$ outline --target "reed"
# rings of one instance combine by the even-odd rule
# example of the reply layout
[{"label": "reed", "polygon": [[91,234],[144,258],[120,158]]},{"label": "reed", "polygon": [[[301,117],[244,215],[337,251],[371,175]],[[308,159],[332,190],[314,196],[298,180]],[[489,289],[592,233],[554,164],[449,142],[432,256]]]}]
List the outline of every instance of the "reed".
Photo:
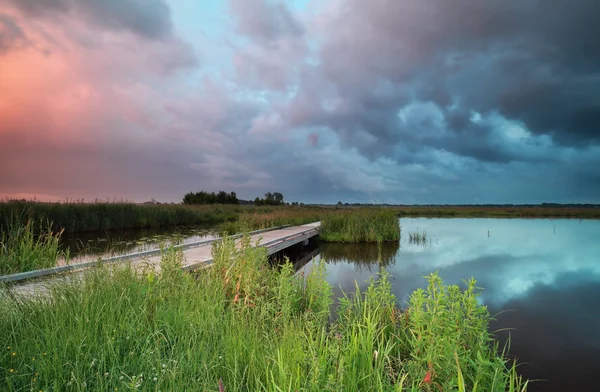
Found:
[{"label": "reed", "polygon": [[74,391],[157,390],[294,391],[333,390],[342,391],[414,391],[455,390],[463,383],[466,390],[500,391],[525,389],[524,383],[493,345],[487,330],[488,311],[476,303],[472,283],[466,291],[444,285],[435,275],[431,276],[429,290],[414,293],[408,312],[399,312],[387,273],[371,281],[367,290],[344,296],[337,315],[331,315],[332,289],[326,282],[324,264],[318,264],[308,276],[295,275],[289,263],[279,270],[268,268],[265,250],[250,247],[246,238],[240,250],[230,238],[213,246],[215,267],[190,274],[181,271],[182,254],[170,248],[164,250],[160,271],[151,268],[115,267],[96,267],[80,279],[49,286],[48,301],[12,295],[6,288],[0,291],[0,369],[3,390],[57,390]]},{"label": "reed", "polygon": [[429,240],[429,237],[426,231],[421,231],[423,232],[414,231],[416,232],[409,232],[409,244],[417,244],[426,245]]},{"label": "reed", "polygon": [[327,242],[343,242],[347,243],[370,242],[398,241],[400,237],[400,227],[398,218],[395,212],[389,209],[372,209],[346,210],[337,214],[331,214],[323,218],[321,224],[320,238]]},{"label": "reed", "polygon": [[220,231],[224,231],[231,234],[285,225],[300,225],[320,221],[323,217],[336,212],[334,209],[279,206],[267,206],[263,207],[257,207],[247,208],[240,213],[237,220],[221,224]]},{"label": "reed", "polygon": [[69,252],[61,250],[60,243],[60,238],[62,234],[62,230],[58,232],[53,232],[51,228],[51,223],[41,221],[37,224],[35,220],[29,220],[24,223],[19,217],[13,215],[9,219],[4,229],[0,231],[0,275],[54,267],[60,259],[68,263],[69,257]]},{"label": "reed", "polygon": [[0,202],[0,227],[5,223],[10,216],[17,215],[22,217],[26,221],[30,219],[48,221],[52,222],[52,230],[57,231],[64,229],[68,233],[78,232],[104,230],[175,226],[185,226],[214,224],[235,220],[242,209],[238,206],[192,206],[171,204],[153,205],[144,205],[129,203],[45,203],[18,201]]}]

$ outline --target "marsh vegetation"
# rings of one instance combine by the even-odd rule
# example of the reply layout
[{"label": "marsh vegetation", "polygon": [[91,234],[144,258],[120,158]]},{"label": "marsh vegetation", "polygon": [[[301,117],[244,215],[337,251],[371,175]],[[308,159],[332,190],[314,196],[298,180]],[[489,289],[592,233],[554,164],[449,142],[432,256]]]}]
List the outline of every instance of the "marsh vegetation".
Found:
[{"label": "marsh vegetation", "polygon": [[400,311],[385,270],[363,290],[345,294],[336,313],[331,313],[333,300],[331,287],[326,282],[323,263],[306,276],[294,274],[293,267],[287,264],[278,269],[268,267],[265,249],[251,247],[248,239],[239,250],[230,238],[213,245],[214,267],[189,274],[180,269],[182,254],[168,248],[163,253],[160,273],[153,268],[135,269],[130,266],[97,267],[80,280],[49,286],[51,302],[14,296],[5,288],[0,299],[0,372],[4,376],[3,387],[6,391],[27,390],[156,390],[299,391],[326,390],[349,391],[428,391],[439,390],[524,391],[527,383],[518,377],[514,366],[497,347],[487,329],[490,318],[485,307],[478,306],[474,280],[464,289],[445,285],[436,273],[428,276],[428,287],[412,294],[407,310]]},{"label": "marsh vegetation", "polygon": [[12,216],[6,223],[4,227],[0,232],[0,275],[53,267],[56,265],[59,260],[64,260],[68,262],[69,256],[69,252],[61,249],[60,244],[60,238],[63,232],[53,232],[51,228],[51,223],[41,221],[37,222],[31,219],[24,223],[16,216]]}]

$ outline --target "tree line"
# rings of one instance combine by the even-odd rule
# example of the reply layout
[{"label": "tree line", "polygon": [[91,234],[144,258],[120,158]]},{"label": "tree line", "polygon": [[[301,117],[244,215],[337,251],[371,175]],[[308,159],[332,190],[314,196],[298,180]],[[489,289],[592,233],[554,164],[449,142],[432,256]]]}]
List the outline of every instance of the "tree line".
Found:
[{"label": "tree line", "polygon": [[220,191],[216,193],[214,192],[198,191],[200,192],[190,192],[185,195],[183,199],[183,204],[193,205],[216,204],[249,204],[253,203],[256,205],[281,205],[285,204],[283,194],[276,192],[266,192],[263,198],[256,197],[253,202],[251,201],[239,200],[235,192],[230,192]]},{"label": "tree line", "polygon": [[191,192],[188,193],[184,196],[183,201],[184,204],[191,204],[195,205],[202,204],[239,204],[240,202],[235,192],[228,193],[224,191],[219,191],[218,193],[212,192],[200,191],[195,193]]}]

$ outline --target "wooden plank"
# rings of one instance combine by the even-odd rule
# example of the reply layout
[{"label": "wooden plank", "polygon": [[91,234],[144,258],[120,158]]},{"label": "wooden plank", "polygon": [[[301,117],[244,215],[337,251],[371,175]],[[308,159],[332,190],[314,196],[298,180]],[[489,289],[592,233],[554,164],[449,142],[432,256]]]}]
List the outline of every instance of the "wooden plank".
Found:
[{"label": "wooden plank", "polygon": [[[138,259],[159,255],[161,254],[160,248],[151,250],[116,256],[104,259],[54,267],[45,269],[24,272],[6,275],[0,275],[0,283],[16,282],[52,275],[84,269],[91,268],[99,263],[104,264],[108,264],[120,262],[127,260]],[[198,241],[196,242],[173,246],[177,249],[188,249],[210,245],[212,242],[223,239],[220,237],[214,239]],[[283,230],[290,226],[286,225],[272,228],[258,230],[248,233],[254,235],[271,231]],[[234,238],[240,238],[242,234],[238,234],[229,237]]]},{"label": "wooden plank", "polygon": [[[17,284],[11,287],[16,292],[27,295],[42,294],[48,290],[44,287],[49,283],[57,283],[79,278],[86,269],[98,264],[99,261],[64,266],[18,274],[0,276],[0,282],[16,282],[41,276],[54,275],[48,279],[26,282],[22,284]],[[270,255],[318,235],[320,228],[320,222],[315,222],[311,224],[299,226],[288,226],[255,231],[250,234],[250,244],[268,248],[266,252]],[[217,238],[196,243],[174,246],[183,250],[184,261],[182,266],[183,270],[192,270],[207,267],[212,264],[212,243],[223,239]],[[134,266],[149,263],[160,269],[161,249],[114,257],[100,261],[100,263],[115,263],[130,260]],[[241,243],[241,235],[232,236],[236,241],[239,247]],[[75,272],[72,274],[58,274],[61,272]]]}]

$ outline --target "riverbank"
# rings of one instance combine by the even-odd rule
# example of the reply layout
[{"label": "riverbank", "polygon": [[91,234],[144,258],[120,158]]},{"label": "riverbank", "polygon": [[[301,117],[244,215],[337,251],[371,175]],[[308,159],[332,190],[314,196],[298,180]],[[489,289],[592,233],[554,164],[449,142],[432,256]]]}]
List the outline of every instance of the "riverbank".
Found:
[{"label": "riverbank", "polygon": [[47,203],[27,201],[0,202],[0,229],[14,216],[18,216],[25,223],[29,220],[51,222],[53,231],[63,230],[67,233],[88,232],[93,231],[181,226],[215,225],[230,233],[259,229],[287,224],[298,225],[321,220],[332,214],[337,215],[350,211],[362,211],[376,209],[392,210],[398,217],[479,217],[502,218],[549,218],[600,219],[600,208],[523,206],[388,206],[384,207],[370,206],[267,206],[239,205],[201,205],[113,203]]},{"label": "riverbank", "polygon": [[383,391],[473,390],[498,391],[525,391],[526,385],[516,374],[516,369],[497,349],[487,329],[490,317],[485,308],[477,305],[474,280],[464,290],[444,285],[436,274],[429,276],[429,289],[414,292],[407,312],[400,312],[385,272],[364,291],[342,298],[336,317],[330,318],[333,303],[332,290],[325,279],[323,265],[317,266],[308,276],[294,275],[290,264],[278,269],[269,268],[264,249],[245,247],[238,251],[230,239],[214,247],[215,267],[198,271],[193,275],[180,271],[181,254],[169,248],[162,256],[161,273],[152,269],[134,270],[128,267],[97,268],[83,279],[51,288],[52,302],[23,299],[17,301],[3,290],[0,299],[0,329],[7,332],[0,336],[0,370],[7,390],[193,390],[360,390]]}]

